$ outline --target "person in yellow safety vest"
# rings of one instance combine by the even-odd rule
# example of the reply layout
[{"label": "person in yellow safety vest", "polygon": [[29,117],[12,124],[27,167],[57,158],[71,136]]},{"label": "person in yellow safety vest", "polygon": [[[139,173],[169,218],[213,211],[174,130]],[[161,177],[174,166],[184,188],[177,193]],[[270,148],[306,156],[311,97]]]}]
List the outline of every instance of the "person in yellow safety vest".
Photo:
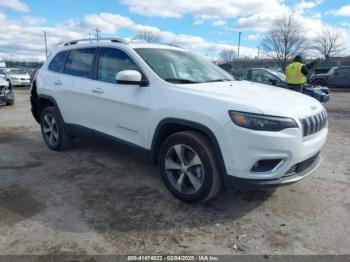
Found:
[{"label": "person in yellow safety vest", "polygon": [[301,55],[297,55],[294,59],[294,61],[286,67],[286,81],[290,90],[296,91],[298,92],[302,92],[304,85],[307,81],[307,77],[309,73],[306,66],[303,63]]}]

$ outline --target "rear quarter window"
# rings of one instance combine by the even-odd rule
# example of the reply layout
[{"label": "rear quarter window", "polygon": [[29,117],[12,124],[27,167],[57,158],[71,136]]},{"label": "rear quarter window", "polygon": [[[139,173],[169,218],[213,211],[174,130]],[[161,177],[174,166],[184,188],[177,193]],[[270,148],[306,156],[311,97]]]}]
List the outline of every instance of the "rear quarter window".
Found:
[{"label": "rear quarter window", "polygon": [[49,66],[49,70],[56,72],[61,72],[63,67],[65,58],[67,54],[67,51],[64,51],[57,54],[52,61]]},{"label": "rear quarter window", "polygon": [[336,71],[337,73],[342,75],[349,74],[350,72],[350,68],[342,67],[344,68],[338,68]]}]

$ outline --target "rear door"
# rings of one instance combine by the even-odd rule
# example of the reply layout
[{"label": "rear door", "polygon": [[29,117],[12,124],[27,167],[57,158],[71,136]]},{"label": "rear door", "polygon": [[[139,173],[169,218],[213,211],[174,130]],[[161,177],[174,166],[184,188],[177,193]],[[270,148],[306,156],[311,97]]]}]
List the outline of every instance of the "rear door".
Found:
[{"label": "rear door", "polygon": [[[61,51],[53,58],[48,67],[46,72],[44,68],[40,70],[37,79],[37,85],[39,89],[39,95],[42,93],[50,96],[54,98],[58,105],[60,111],[65,122],[66,120],[66,114],[62,114],[66,111],[64,107],[65,107],[66,102],[62,94],[70,87],[70,83],[66,77],[62,73],[65,61],[67,56],[69,52],[67,51]],[[36,103],[34,96],[32,99],[34,104]],[[33,109],[37,107],[33,105]]]},{"label": "rear door", "polygon": [[332,77],[331,77],[329,81],[329,85],[333,87],[344,87],[349,85],[348,79],[349,73],[349,71],[347,67],[342,67],[335,69],[335,70]]},{"label": "rear door", "polygon": [[104,47],[106,48],[99,48],[95,74],[95,82],[92,90],[94,99],[91,104],[92,108],[92,116],[94,129],[101,132],[142,147],[146,147],[148,134],[149,104],[149,86],[144,86],[125,84],[116,84],[116,74],[121,71],[126,70],[134,70],[138,71],[142,74],[144,79],[147,78],[131,56],[121,49]]},{"label": "rear door", "polygon": [[338,85],[340,86],[338,87],[350,87],[350,67],[342,67],[338,69],[339,81]]},{"label": "rear door", "polygon": [[343,86],[344,87],[350,88],[350,67],[346,67],[346,69],[347,69],[345,82]]},{"label": "rear door", "polygon": [[85,127],[91,128],[91,109],[92,95],[91,90],[93,65],[96,48],[82,48],[80,49],[76,49],[69,51],[64,65],[62,77],[60,79],[56,84],[61,87],[60,92],[60,109],[66,123],[73,124]]}]

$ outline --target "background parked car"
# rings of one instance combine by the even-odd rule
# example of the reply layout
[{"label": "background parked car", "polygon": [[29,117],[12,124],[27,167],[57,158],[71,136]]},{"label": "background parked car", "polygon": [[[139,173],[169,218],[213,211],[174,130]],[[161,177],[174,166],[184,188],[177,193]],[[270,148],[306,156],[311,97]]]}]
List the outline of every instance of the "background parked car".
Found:
[{"label": "background parked car", "polygon": [[0,76],[2,76],[6,78],[10,83],[12,87],[15,86],[30,86],[30,77],[28,73],[24,70],[23,69],[11,68],[2,68],[4,69],[0,69]]},{"label": "background parked car", "polygon": [[[254,82],[263,83],[263,84],[272,85],[284,88],[289,88],[285,80],[286,77],[284,73],[275,70],[262,68],[253,68],[246,71],[246,75],[242,77],[242,79]],[[322,103],[329,101],[330,97],[330,92],[328,88],[320,86],[309,85],[303,88],[303,94],[313,97]]]},{"label": "background parked car", "polygon": [[311,83],[317,85],[323,86],[327,86],[331,88],[337,87],[340,88],[350,88],[350,66],[344,66],[340,67],[332,67],[328,72],[314,75],[310,80]]},{"label": "background parked car", "polygon": [[5,78],[0,76],[0,106],[9,105],[13,105],[15,100],[14,95],[12,88],[12,87],[9,82]]},{"label": "background parked car", "polygon": [[30,83],[32,83],[38,70],[39,69],[32,69],[30,73]]}]

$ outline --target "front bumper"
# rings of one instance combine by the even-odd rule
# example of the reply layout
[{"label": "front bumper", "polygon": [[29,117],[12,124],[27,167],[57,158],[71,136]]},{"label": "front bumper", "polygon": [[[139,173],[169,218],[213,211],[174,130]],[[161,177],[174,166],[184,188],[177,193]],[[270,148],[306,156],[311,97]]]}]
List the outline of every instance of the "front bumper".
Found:
[{"label": "front bumper", "polygon": [[[309,175],[318,168],[321,160],[318,154],[326,142],[328,130],[328,125],[317,133],[305,138],[303,137],[300,128],[292,128],[283,130],[279,132],[256,131],[242,128],[236,126],[232,123],[229,123],[217,131],[217,137],[223,138],[219,142],[223,157],[226,170],[226,174],[223,181],[230,186],[238,184],[242,186],[252,185],[259,186],[273,186],[292,183],[297,181]],[[265,172],[253,172],[252,168],[259,160],[270,160],[273,159],[281,159],[281,163],[274,168]],[[293,168],[307,160],[313,159],[314,161],[301,171]]]},{"label": "front bumper", "polygon": [[316,89],[311,87],[309,88],[305,88],[303,93],[312,97],[319,101],[321,103],[325,103],[329,101],[330,99],[330,95],[329,91],[327,92],[321,91],[323,90],[318,88]]},{"label": "front bumper", "polygon": [[321,157],[317,154],[311,164],[307,168],[300,172],[293,172],[285,175],[279,178],[273,179],[249,179],[236,177],[228,175],[224,176],[224,182],[226,187],[234,189],[255,189],[280,186],[287,185],[294,183],[312,174],[319,166],[321,162]]}]

